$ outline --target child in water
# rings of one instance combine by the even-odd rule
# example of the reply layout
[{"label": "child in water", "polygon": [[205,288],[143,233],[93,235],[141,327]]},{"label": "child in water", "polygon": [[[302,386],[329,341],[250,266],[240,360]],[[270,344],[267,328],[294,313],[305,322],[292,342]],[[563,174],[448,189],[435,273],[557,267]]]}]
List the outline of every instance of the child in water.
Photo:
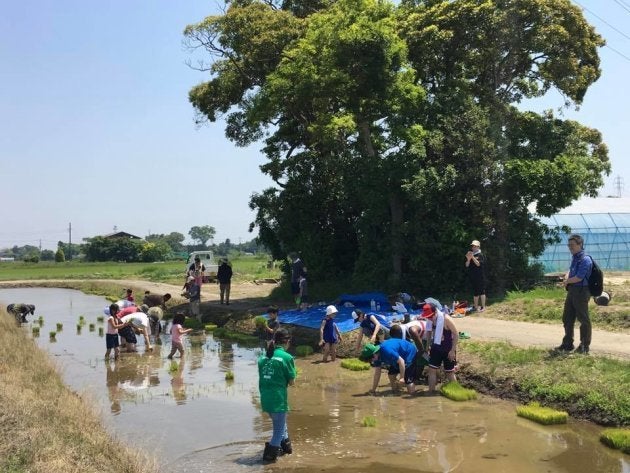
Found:
[{"label": "child in water", "polygon": [[120,352],[118,330],[128,325],[128,323],[124,323],[118,320],[116,316],[120,309],[117,304],[111,304],[109,309],[110,313],[107,321],[106,344],[106,348],[105,359],[109,361],[111,350],[114,349],[114,358],[115,360],[119,358]]},{"label": "child in water", "polygon": [[262,410],[268,413],[272,420],[273,432],[271,440],[264,445],[263,462],[274,462],[280,454],[292,454],[292,445],[288,435],[287,423],[288,403],[288,386],[293,385],[297,374],[293,357],[286,351],[290,341],[289,331],[280,327],[274,334],[273,339],[269,342],[265,354],[259,358],[258,362],[260,398]]},{"label": "child in water", "polygon": [[167,358],[171,360],[178,349],[180,353],[180,357],[184,357],[183,339],[183,335],[190,333],[193,329],[184,329],[183,326],[185,319],[185,315],[180,312],[174,316],[172,325],[171,330],[171,340],[172,348],[170,353]]},{"label": "child in water", "polygon": [[326,316],[322,321],[320,328],[320,340],[319,344],[323,349],[323,362],[327,362],[329,354],[330,354],[332,362],[336,360],[336,346],[341,340],[341,335],[337,325],[334,321],[334,318],[338,311],[334,305],[329,305],[326,309]]}]

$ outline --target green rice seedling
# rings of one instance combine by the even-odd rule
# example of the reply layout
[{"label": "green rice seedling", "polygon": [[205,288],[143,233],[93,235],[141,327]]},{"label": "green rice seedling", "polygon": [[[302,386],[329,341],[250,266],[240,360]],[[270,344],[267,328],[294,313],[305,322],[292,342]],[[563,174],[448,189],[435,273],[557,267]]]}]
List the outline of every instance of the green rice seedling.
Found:
[{"label": "green rice seedling", "polygon": [[62,323],[58,323],[56,324],[57,332],[59,332],[63,330],[63,325]]},{"label": "green rice seedling", "polygon": [[90,323],[89,326],[89,331],[91,332],[95,331],[96,325],[94,323]]},{"label": "green rice seedling", "polygon": [[454,381],[442,385],[440,390],[441,394],[450,399],[456,401],[465,401],[475,399],[477,398],[477,394],[475,390],[462,387],[458,382]]},{"label": "green rice seedling", "polygon": [[98,332],[99,336],[102,337],[104,336],[104,329],[103,327],[99,327]]},{"label": "green rice seedling", "polygon": [[370,369],[370,364],[362,361],[357,358],[349,358],[341,360],[341,367],[353,371],[364,371]]},{"label": "green rice seedling", "polygon": [[366,416],[362,418],[361,425],[364,427],[375,427],[377,422],[375,417],[371,416]]},{"label": "green rice seedling", "polygon": [[609,447],[614,449],[618,449],[627,454],[630,454],[630,429],[615,428],[617,429],[606,429],[601,433],[600,437],[600,441]]},{"label": "green rice seedling", "polygon": [[174,373],[178,371],[179,370],[179,366],[177,362],[175,361],[171,361],[168,369],[169,373]]},{"label": "green rice seedling", "polygon": [[313,354],[314,351],[312,347],[308,345],[298,345],[295,350],[296,356],[304,357]]},{"label": "green rice seedling", "polygon": [[34,337],[38,337],[40,334],[40,327],[38,326],[33,326],[32,329],[32,333]]},{"label": "green rice seedling", "polygon": [[255,325],[258,330],[263,330],[267,325],[267,321],[265,317],[263,316],[258,316],[254,318],[254,323]]},{"label": "green rice seedling", "polygon": [[234,373],[230,370],[228,370],[225,374],[225,380],[228,381],[233,381],[234,379]]},{"label": "green rice seedling", "polygon": [[258,343],[258,337],[237,332],[230,331],[223,327],[219,327],[213,331],[214,338],[225,338],[245,343]]},{"label": "green rice seedling", "polygon": [[50,341],[55,340],[56,340],[56,333],[58,332],[52,331],[50,332],[49,333],[49,338],[52,340]]},{"label": "green rice seedling", "polygon": [[44,325],[44,318],[43,316],[39,316],[38,321],[39,325],[42,326]]},{"label": "green rice seedling", "polygon": [[205,331],[211,332],[218,328],[219,327],[215,324],[205,324],[204,327]]},{"label": "green rice seedling", "polygon": [[79,323],[76,325],[77,333],[80,333],[82,328],[82,324]]},{"label": "green rice seedling", "polygon": [[96,320],[97,320],[98,323],[104,323],[104,316],[97,316]]},{"label": "green rice seedling", "polygon": [[544,425],[560,424],[567,423],[568,415],[565,411],[560,411],[545,407],[536,402],[532,402],[532,403],[522,406],[517,407],[517,415]]},{"label": "green rice seedling", "polygon": [[183,324],[184,328],[190,328],[194,330],[199,330],[203,329],[203,324],[197,319],[193,317],[186,317]]}]

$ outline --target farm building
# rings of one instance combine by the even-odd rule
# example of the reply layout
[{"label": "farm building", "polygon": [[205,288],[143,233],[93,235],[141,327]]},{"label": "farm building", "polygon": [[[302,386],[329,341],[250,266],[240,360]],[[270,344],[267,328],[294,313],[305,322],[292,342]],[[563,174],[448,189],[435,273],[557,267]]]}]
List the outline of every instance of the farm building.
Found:
[{"label": "farm building", "polygon": [[[550,217],[540,217],[541,221],[551,228],[560,228],[560,242],[548,246],[537,261],[543,264],[545,272],[566,272],[570,263],[570,255],[567,249],[568,236],[572,233],[577,233],[583,236],[585,240],[585,249],[598,263],[603,270],[630,270],[630,198],[585,198],[577,201],[569,207]],[[569,231],[562,231],[563,226]]]}]

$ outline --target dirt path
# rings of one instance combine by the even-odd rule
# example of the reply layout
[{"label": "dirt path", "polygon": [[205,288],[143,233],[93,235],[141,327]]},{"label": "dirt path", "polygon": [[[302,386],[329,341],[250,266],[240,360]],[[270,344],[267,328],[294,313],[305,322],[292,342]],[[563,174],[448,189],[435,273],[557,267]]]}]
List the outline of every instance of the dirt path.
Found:
[{"label": "dirt path", "polygon": [[[470,333],[472,340],[493,341],[508,341],[516,346],[525,347],[533,346],[544,348],[551,348],[559,345],[563,336],[563,328],[561,324],[547,324],[500,320],[472,315],[467,317],[454,319],[458,331]],[[256,284],[252,282],[232,283],[230,308],[241,311],[265,306],[264,300],[276,286],[272,284]],[[593,329],[591,352],[623,359],[630,360],[630,334]],[[93,280],[133,288],[139,299],[146,289],[154,293],[170,293],[176,297],[181,293],[181,286],[137,280],[111,280]],[[218,304],[219,298],[218,284],[209,283],[202,286],[202,301]],[[0,287],[15,287],[36,286],[42,283],[50,285],[58,280],[26,280],[22,281],[0,281]],[[576,324],[575,336],[579,344],[579,324]]]}]

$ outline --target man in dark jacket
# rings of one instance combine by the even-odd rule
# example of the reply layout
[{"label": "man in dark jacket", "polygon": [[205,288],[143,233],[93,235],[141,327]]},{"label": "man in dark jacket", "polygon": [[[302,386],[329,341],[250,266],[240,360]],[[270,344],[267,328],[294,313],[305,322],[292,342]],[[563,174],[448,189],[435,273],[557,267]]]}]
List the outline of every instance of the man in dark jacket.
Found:
[{"label": "man in dark jacket", "polygon": [[232,269],[228,263],[227,257],[222,260],[217,273],[217,280],[219,285],[220,291],[220,303],[223,304],[229,305],[230,294],[231,280],[233,274]]}]

